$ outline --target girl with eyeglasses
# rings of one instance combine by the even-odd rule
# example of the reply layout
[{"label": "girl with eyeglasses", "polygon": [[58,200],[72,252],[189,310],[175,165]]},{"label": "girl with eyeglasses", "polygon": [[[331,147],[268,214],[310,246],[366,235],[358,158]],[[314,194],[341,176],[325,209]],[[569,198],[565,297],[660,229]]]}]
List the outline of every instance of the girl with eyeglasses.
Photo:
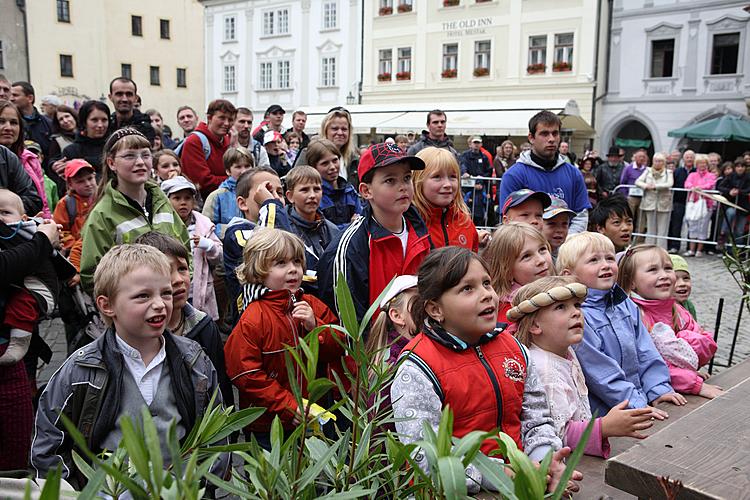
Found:
[{"label": "girl with eyeglasses", "polygon": [[95,203],[84,226],[80,275],[83,289],[90,293],[93,287],[93,275],[100,258],[114,245],[131,243],[139,236],[150,231],[156,231],[176,238],[189,248],[189,235],[186,227],[162,191],[151,179],[153,160],[149,142],[144,135],[132,128],[122,128],[112,134],[104,145],[103,168]]}]

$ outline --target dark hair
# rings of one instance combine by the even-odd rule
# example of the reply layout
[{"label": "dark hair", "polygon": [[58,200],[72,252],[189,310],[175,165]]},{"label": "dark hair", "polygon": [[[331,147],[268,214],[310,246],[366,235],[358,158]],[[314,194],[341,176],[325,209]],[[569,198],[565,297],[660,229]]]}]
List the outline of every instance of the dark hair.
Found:
[{"label": "dark hair", "polygon": [[481,263],[485,270],[489,273],[486,262],[477,254],[463,247],[447,246],[433,251],[427,256],[419,267],[418,276],[418,295],[411,309],[412,318],[419,331],[427,317],[425,306],[427,302],[438,300],[445,292],[459,283],[466,273],[472,260],[476,260]]},{"label": "dark hair", "polygon": [[236,114],[251,115],[249,116],[254,117],[253,113],[249,108],[245,107],[237,107],[236,110]]},{"label": "dark hair", "polygon": [[615,194],[601,200],[596,205],[591,211],[589,217],[589,224],[592,231],[596,231],[600,227],[604,227],[608,218],[612,215],[623,217],[627,216],[632,219],[633,215],[625,197],[621,194]]},{"label": "dark hair", "polygon": [[266,172],[278,176],[278,173],[270,167],[266,166],[259,166],[248,170],[241,174],[237,181],[236,194],[239,197],[247,198],[253,185],[253,180],[254,176],[262,172]]},{"label": "dark hair", "polygon": [[11,84],[12,88],[17,86],[22,88],[23,92],[26,96],[30,95],[34,95],[35,97],[36,93],[34,88],[29,82],[23,81],[17,81]]},{"label": "dark hair", "polygon": [[98,110],[104,112],[109,118],[110,114],[110,110],[106,103],[98,100],[88,100],[82,104],[78,112],[78,119],[79,127],[82,133],[86,131],[86,123],[89,117],[94,110]]},{"label": "dark hair", "polygon": [[192,107],[187,105],[183,105],[178,108],[175,116],[177,117],[181,112],[187,109],[187,110],[191,110],[196,117],[197,115],[197,113]]},{"label": "dark hair", "polygon": [[530,119],[529,124],[529,133],[534,137],[536,133],[537,126],[541,124],[550,125],[556,125],[559,130],[562,126],[560,118],[555,114],[547,110],[543,110],[536,114]]},{"label": "dark hair", "polygon": [[184,245],[173,237],[156,231],[150,231],[137,237],[134,243],[141,244],[153,247],[169,257],[181,258],[189,263],[189,254],[185,245]]},{"label": "dark hair", "polygon": [[119,82],[129,83],[133,85],[134,87],[134,92],[137,96],[137,84],[131,79],[127,77],[123,76],[118,76],[120,77],[113,78],[110,83],[109,86],[109,91],[110,95],[112,93],[113,85],[116,82],[121,81]]},{"label": "dark hair", "polygon": [[434,110],[428,112],[427,116],[426,123],[428,126],[430,124],[431,118],[433,115],[438,116],[443,116],[445,117],[446,115],[444,111],[438,109],[434,109]]},{"label": "dark hair", "polygon": [[24,136],[25,122],[21,113],[17,106],[15,106],[11,101],[0,100],[0,114],[2,114],[3,110],[10,107],[17,115],[19,122],[19,132],[18,137],[15,142],[8,147],[14,154],[20,158],[21,154],[24,149]]},{"label": "dark hair", "polygon": [[207,115],[211,116],[212,115],[218,112],[223,112],[232,115],[236,115],[237,111],[234,105],[230,101],[222,99],[217,99],[210,102],[207,109]]},{"label": "dark hair", "polygon": [[55,114],[55,118],[53,121],[53,133],[62,133],[57,117],[57,113],[62,112],[67,113],[73,116],[76,124],[76,128],[80,128],[79,117],[78,112],[74,109],[64,104],[57,106]]}]

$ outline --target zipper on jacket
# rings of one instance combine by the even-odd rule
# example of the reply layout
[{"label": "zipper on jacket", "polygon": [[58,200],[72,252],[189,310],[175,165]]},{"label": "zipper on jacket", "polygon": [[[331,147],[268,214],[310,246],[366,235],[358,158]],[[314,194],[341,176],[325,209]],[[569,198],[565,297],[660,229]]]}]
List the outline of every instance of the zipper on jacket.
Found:
[{"label": "zipper on jacket", "polygon": [[[299,352],[298,330],[290,313],[287,311],[286,315],[291,327],[292,335],[295,345],[295,349]],[[292,310],[296,302],[296,299],[293,292],[290,291],[290,298],[289,302],[288,311]],[[296,366],[295,371],[298,381],[299,387],[302,388],[302,378],[299,366]],[[293,362],[295,360],[290,360]]]},{"label": "zipper on jacket", "polygon": [[443,209],[441,220],[441,229],[442,227],[445,242],[445,246],[446,246],[450,245],[448,233],[447,228],[445,221],[448,210],[449,209]]},{"label": "zipper on jacket", "polygon": [[498,380],[484,356],[480,346],[475,346],[475,350],[480,361],[489,375],[494,390],[497,403],[497,426],[502,429],[502,398]]}]

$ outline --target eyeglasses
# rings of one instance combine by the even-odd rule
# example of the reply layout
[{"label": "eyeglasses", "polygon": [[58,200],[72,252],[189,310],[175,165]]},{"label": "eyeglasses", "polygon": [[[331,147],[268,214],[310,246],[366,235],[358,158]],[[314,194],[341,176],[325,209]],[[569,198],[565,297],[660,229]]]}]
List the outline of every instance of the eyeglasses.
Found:
[{"label": "eyeglasses", "polygon": [[145,151],[146,152],[134,153],[127,153],[122,155],[116,156],[119,158],[128,163],[135,163],[138,159],[142,159],[145,162],[151,162],[153,157],[151,152]]}]

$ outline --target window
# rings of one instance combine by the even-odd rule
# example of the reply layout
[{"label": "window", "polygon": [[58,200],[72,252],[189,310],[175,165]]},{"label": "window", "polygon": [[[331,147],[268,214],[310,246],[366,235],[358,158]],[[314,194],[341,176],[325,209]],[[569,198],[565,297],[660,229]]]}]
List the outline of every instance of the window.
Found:
[{"label": "window", "polygon": [[326,87],[336,87],[336,57],[325,57],[322,59],[321,70],[321,86]]},{"label": "window", "polygon": [[226,16],[224,19],[224,41],[236,41],[236,16]]},{"label": "window", "polygon": [[278,88],[282,88],[282,89],[291,87],[290,82],[290,60],[277,61],[278,83]]},{"label": "window", "polygon": [[272,89],[272,62],[262,62],[260,65],[260,89]]},{"label": "window", "polygon": [[58,22],[70,23],[70,19],[69,2],[68,0],[57,0],[56,4],[57,6],[57,18]]},{"label": "window", "polygon": [[491,46],[491,41],[487,40],[483,40],[474,42],[474,76],[485,76],[489,74],[490,70]]},{"label": "window", "polygon": [[399,0],[398,8],[398,12],[401,13],[409,12],[413,11],[413,0]]},{"label": "window", "polygon": [[555,43],[553,69],[555,71],[568,71],[572,70],[573,55],[574,37],[574,33],[555,34]]},{"label": "window", "polygon": [[73,77],[73,70],[72,55],[60,55],[60,77]]},{"label": "window", "polygon": [[378,76],[379,80],[390,80],[392,71],[392,49],[384,49],[379,51],[379,57]]},{"label": "window", "polygon": [[288,9],[281,9],[279,10],[263,12],[263,35],[268,36],[286,34],[289,32]]},{"label": "window", "polygon": [[327,2],[323,4],[323,29],[335,29],[337,26],[337,4],[334,2]]},{"label": "window", "polygon": [[142,29],[142,16],[131,16],[131,32],[132,36],[143,36]]},{"label": "window", "polygon": [[160,22],[160,38],[163,39],[170,39],[170,21],[165,19],[161,19]]},{"label": "window", "polygon": [[121,76],[125,77],[129,79],[132,79],[132,66],[133,65],[125,63],[121,64]]},{"label": "window", "polygon": [[393,0],[379,0],[379,14],[380,16],[389,15],[393,13]]},{"label": "window", "polygon": [[160,70],[159,66],[150,66],[150,84],[154,86],[159,86],[160,84]]},{"label": "window", "polygon": [[529,44],[528,65],[527,70],[529,73],[536,72],[544,72],[546,68],[546,59],[547,35],[541,35],[539,36],[533,36],[529,37]]},{"label": "window", "polygon": [[443,72],[454,72],[454,77],[457,70],[458,44],[443,44],[443,51],[442,68]]},{"label": "window", "polygon": [[725,34],[717,34],[713,35],[713,43],[711,57],[711,74],[737,74],[740,40],[740,33],[727,33]]},{"label": "window", "polygon": [[399,48],[397,52],[397,80],[411,80],[411,56],[412,52],[411,48]]},{"label": "window", "polygon": [[176,77],[177,87],[183,88],[187,88],[186,77],[186,69],[184,68],[177,68],[176,71]]},{"label": "window", "polygon": [[232,93],[237,91],[236,80],[236,65],[232,64],[225,64],[223,70],[224,68],[223,87],[223,92],[228,93]]},{"label": "window", "polygon": [[651,43],[651,71],[650,77],[654,78],[673,77],[674,50],[675,39],[668,39],[666,40],[653,40]]}]

